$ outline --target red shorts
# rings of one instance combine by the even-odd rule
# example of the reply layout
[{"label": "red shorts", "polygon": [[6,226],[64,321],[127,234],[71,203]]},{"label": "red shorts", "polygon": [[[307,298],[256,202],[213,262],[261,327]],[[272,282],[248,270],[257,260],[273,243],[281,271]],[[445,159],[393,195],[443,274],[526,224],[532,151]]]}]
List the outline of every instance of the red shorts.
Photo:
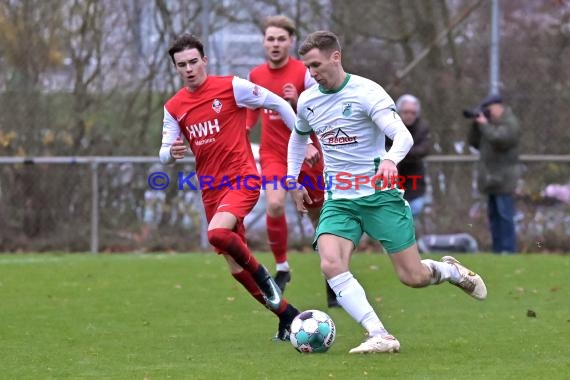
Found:
[{"label": "red shorts", "polygon": [[[311,167],[305,162],[303,163],[298,180],[302,184],[310,184],[305,186],[313,203],[305,206],[308,208],[321,208],[324,202],[324,192],[325,186],[323,178],[324,167],[322,157],[319,161]],[[287,174],[287,164],[282,158],[269,155],[262,155],[260,158],[262,176],[267,183],[265,189],[272,185],[271,181],[276,177],[280,180],[279,186],[283,186],[285,180],[281,181]]]},{"label": "red shorts", "polygon": [[[238,219],[233,231],[238,234],[243,242],[246,243],[246,231],[243,221],[246,215],[248,215],[257,203],[260,194],[259,190],[254,190],[243,188],[239,189],[225,189],[221,191],[217,190],[209,190],[207,194],[202,196],[207,222],[209,223],[217,212],[228,212],[232,214]],[[223,252],[215,249],[218,254]],[[252,182],[251,187],[255,186]]]}]

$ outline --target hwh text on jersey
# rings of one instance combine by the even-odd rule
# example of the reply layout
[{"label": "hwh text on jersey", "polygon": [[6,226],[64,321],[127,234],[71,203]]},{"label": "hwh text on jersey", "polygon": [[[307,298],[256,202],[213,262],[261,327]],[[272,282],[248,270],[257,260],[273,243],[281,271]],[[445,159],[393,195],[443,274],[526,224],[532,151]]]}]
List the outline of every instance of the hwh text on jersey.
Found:
[{"label": "hwh text on jersey", "polygon": [[186,127],[190,140],[197,138],[202,138],[208,136],[210,136],[214,134],[219,133],[220,129],[219,122],[217,118],[216,119],[198,123],[187,126]]}]

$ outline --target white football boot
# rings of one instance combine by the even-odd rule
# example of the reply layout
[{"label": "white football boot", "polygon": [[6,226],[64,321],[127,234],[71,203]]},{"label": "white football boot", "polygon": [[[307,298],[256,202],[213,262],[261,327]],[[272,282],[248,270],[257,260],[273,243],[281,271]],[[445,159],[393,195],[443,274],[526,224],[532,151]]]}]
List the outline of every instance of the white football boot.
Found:
[{"label": "white football boot", "polygon": [[350,350],[349,353],[352,354],[356,353],[360,354],[373,353],[385,353],[399,352],[400,348],[400,343],[396,338],[391,335],[389,335],[382,337],[379,335],[371,337],[366,340],[358,346]]},{"label": "white football boot", "polygon": [[445,256],[441,258],[441,261],[452,265],[456,267],[459,272],[461,277],[460,281],[456,282],[450,281],[450,283],[460,288],[465,292],[475,298],[479,300],[484,300],[487,296],[487,291],[486,286],[483,280],[479,275],[462,265],[460,263],[458,260],[451,256]]}]

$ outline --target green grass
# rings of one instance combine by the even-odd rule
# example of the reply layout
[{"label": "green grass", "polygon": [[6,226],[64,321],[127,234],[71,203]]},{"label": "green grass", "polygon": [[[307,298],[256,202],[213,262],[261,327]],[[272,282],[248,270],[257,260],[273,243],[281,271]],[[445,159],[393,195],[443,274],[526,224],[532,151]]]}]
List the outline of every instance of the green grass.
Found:
[{"label": "green grass", "polygon": [[[359,379],[568,379],[570,372],[570,256],[519,255],[515,256],[466,255],[461,260],[484,274],[489,291],[489,299],[480,303],[449,284],[423,289],[409,289],[398,282],[386,255],[358,254],[353,257],[352,269],[367,290],[369,298],[386,325],[402,344],[402,353],[367,356],[348,355],[347,351],[363,339],[363,330],[342,310],[329,310],[338,330],[335,344],[327,354],[299,354],[287,343],[274,343],[269,339],[276,330],[277,319],[258,304],[228,275],[224,259],[212,254],[158,255],[0,255],[0,379]],[[318,258],[315,254],[296,254],[289,257],[293,267],[293,280],[285,295],[298,307],[326,310],[324,282],[319,273]],[[259,259],[273,268],[269,254],[258,254]],[[528,309],[536,311],[536,317],[527,317]]]}]

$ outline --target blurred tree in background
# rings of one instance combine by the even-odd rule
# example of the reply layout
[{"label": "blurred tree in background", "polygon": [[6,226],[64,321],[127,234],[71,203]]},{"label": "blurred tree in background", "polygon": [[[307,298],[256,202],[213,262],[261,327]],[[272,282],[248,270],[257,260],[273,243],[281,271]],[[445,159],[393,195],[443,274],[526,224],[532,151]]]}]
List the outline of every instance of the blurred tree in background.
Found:
[{"label": "blurred tree in background", "polygon": [[[181,86],[166,51],[171,41],[181,32],[191,32],[204,37],[212,74],[245,76],[250,68],[263,61],[261,22],[266,15],[286,14],[296,21],[298,27],[297,46],[310,31],[332,29],[342,40],[345,66],[350,72],[372,78],[383,85],[394,99],[404,93],[413,93],[421,99],[424,116],[431,122],[434,145],[433,154],[468,154],[465,142],[468,122],[461,117],[461,110],[475,105],[489,92],[490,2],[481,0],[360,0],[356,2],[333,0],[176,0],[50,0],[0,0],[0,156],[156,155],[160,144],[163,103]],[[520,119],[523,130],[521,152],[525,154],[566,154],[570,143],[570,134],[566,131],[570,110],[570,3],[563,0],[502,0],[501,42],[501,91]],[[85,199],[86,181],[70,180],[68,171],[36,170],[32,172],[4,167],[0,181],[9,192],[1,193],[0,212],[7,215],[7,203],[12,204],[15,217],[1,223],[20,225],[25,219],[29,237],[56,230],[56,221],[71,213],[89,213]],[[440,230],[449,232],[468,211],[465,197],[471,189],[455,181],[434,190],[434,197],[449,197],[455,208]],[[470,171],[461,165],[432,169],[432,176],[454,178],[463,173],[465,182],[470,182]],[[554,163],[542,171],[542,181],[556,181],[568,177],[568,168]],[[41,206],[55,202],[55,194],[84,194],[68,197],[58,212]]]},{"label": "blurred tree in background", "polygon": [[[5,0],[0,3],[0,155],[109,155],[154,154],[160,135],[162,103],[180,86],[165,50],[176,35],[186,31],[209,36],[208,55],[214,58],[210,70],[217,74],[247,74],[247,70],[262,60],[260,25],[266,15],[281,13],[290,15],[299,25],[297,44],[311,31],[328,28],[339,34],[344,46],[345,63],[349,71],[370,77],[385,86],[394,98],[405,92],[412,92],[422,99],[426,117],[432,122],[438,147],[442,153],[466,153],[456,145],[465,139],[465,123],[460,116],[461,109],[476,104],[488,92],[489,5],[488,1],[418,0],[362,0],[354,4],[339,0],[284,1],[264,0],[205,1],[71,0]],[[570,141],[564,129],[570,89],[569,72],[570,5],[565,1],[528,1],[502,0],[501,51],[502,91],[522,119],[524,128],[523,149],[524,153],[562,153]]]}]

